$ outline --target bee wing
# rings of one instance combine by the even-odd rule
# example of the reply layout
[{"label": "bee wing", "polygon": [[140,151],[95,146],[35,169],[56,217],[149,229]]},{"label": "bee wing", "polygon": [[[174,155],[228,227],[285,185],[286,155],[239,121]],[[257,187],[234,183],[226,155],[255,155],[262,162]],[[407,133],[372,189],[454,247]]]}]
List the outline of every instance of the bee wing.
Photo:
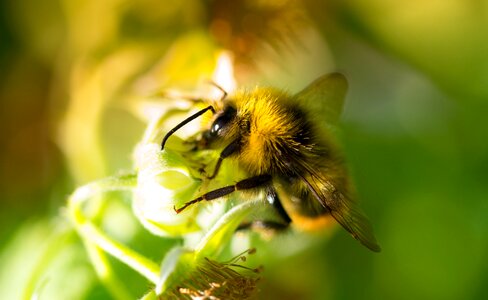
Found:
[{"label": "bee wing", "polygon": [[301,103],[310,111],[317,114],[320,119],[325,119],[329,125],[334,125],[337,123],[342,112],[344,100],[348,86],[347,80],[344,75],[337,73],[330,73],[320,77],[294,96],[300,104]]},{"label": "bee wing", "polygon": [[318,174],[309,168],[307,168],[310,176],[302,176],[302,179],[315,197],[322,205],[328,209],[333,218],[355,238],[365,246],[371,250],[377,252],[382,251],[376,240],[370,223],[357,204],[344,193],[337,189],[331,181]]}]

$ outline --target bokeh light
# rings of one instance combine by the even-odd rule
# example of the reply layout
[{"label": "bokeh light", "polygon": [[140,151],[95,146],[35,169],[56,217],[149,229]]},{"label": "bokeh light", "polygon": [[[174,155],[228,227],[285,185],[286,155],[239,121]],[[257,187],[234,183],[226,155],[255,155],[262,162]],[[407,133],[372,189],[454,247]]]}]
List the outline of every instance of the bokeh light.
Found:
[{"label": "bokeh light", "polygon": [[[114,290],[115,282],[99,280],[82,243],[64,219],[67,196],[84,183],[134,169],[133,152],[153,114],[170,109],[161,94],[168,91],[191,96],[204,94],[217,99],[220,91],[205,82],[212,79],[230,92],[236,88],[269,85],[294,93],[322,74],[337,70],[345,75],[350,83],[339,134],[363,209],[371,220],[383,252],[376,254],[367,251],[337,227],[321,236],[292,238],[286,234],[265,242],[251,235],[259,251],[249,260],[265,266],[259,286],[261,299],[488,299],[488,99],[488,1],[452,1],[262,0],[106,1],[26,0],[0,2],[0,127],[2,131],[0,154],[0,299],[18,299],[35,292],[42,299],[129,299],[141,297],[150,289],[147,281],[109,256],[99,255],[115,266],[112,271],[124,277],[125,290]],[[113,191],[108,197],[123,201],[88,208],[95,215],[110,211],[110,217],[99,222],[105,230],[151,259],[157,260],[175,241],[158,240],[127,211],[130,195]]]}]

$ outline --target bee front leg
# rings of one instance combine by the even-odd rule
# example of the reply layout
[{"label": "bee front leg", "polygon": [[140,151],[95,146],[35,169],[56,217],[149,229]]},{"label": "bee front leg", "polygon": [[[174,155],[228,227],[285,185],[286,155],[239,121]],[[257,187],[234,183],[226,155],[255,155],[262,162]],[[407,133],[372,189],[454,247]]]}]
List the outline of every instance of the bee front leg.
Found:
[{"label": "bee front leg", "polygon": [[210,201],[216,199],[221,198],[232,193],[236,191],[246,190],[260,188],[267,185],[271,182],[271,175],[259,175],[246,179],[242,180],[238,182],[234,185],[223,187],[209,192],[199,197],[184,204],[182,207],[178,208],[174,207],[175,213],[180,213],[188,207],[196,203],[203,201]]},{"label": "bee front leg", "polygon": [[207,176],[207,179],[212,179],[216,177],[221,166],[223,160],[233,154],[239,151],[241,146],[241,142],[240,139],[236,139],[224,148],[220,154],[219,158],[217,162],[213,172],[211,176]]}]

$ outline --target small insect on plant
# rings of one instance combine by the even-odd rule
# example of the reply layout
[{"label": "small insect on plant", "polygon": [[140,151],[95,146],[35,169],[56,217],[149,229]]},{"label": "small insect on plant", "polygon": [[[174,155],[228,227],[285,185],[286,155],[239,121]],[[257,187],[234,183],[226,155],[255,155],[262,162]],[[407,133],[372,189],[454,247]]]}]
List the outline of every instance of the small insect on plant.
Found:
[{"label": "small insect on plant", "polygon": [[264,192],[266,198],[281,217],[280,221],[259,220],[253,223],[273,229],[282,229],[292,225],[302,229],[316,229],[327,224],[333,218],[356,239],[372,251],[379,252],[380,248],[373,234],[370,223],[361,211],[354,199],[354,194],[342,155],[332,136],[332,131],[339,118],[347,88],[347,80],[342,74],[332,73],[319,78],[297,94],[291,95],[277,89],[265,87],[238,91],[230,98],[224,90],[220,101],[201,110],[183,121],[166,134],[160,148],[164,150],[166,142],[171,135],[186,124],[208,111],[213,112],[213,117],[207,127],[194,139],[195,149],[221,149],[220,155],[212,172],[204,176],[210,181],[217,176],[224,158],[236,160],[240,168],[248,174],[247,178],[238,180],[234,185],[225,186],[208,192],[174,209],[178,213],[199,202],[219,199],[234,192],[240,193],[245,197],[257,192]]}]

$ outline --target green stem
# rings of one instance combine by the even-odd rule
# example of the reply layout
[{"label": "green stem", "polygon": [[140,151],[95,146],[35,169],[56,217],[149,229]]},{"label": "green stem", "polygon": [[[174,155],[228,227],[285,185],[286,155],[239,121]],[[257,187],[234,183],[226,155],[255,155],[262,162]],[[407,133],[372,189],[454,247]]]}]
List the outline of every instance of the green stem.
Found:
[{"label": "green stem", "polygon": [[106,254],[98,247],[94,244],[84,239],[84,244],[87,250],[90,259],[100,280],[115,299],[122,299],[126,300],[133,299],[133,297],[122,283],[118,279],[115,275],[112,267],[108,259]]},{"label": "green stem", "polygon": [[29,277],[21,298],[27,300],[35,298],[36,294],[42,286],[39,286],[39,281],[47,268],[48,268],[53,259],[63,250],[69,237],[73,234],[73,230],[63,228],[63,229],[56,232],[49,238],[44,248],[40,257],[32,271]]},{"label": "green stem", "polygon": [[123,286],[114,276],[109,263],[101,250],[105,251],[138,272],[152,282],[156,284],[159,278],[159,266],[155,263],[124,245],[112,239],[91,222],[89,217],[84,214],[83,206],[96,197],[104,193],[112,191],[132,191],[135,187],[137,183],[137,175],[127,175],[123,176],[106,178],[79,188],[72,194],[68,201],[68,215],[78,233],[82,238],[86,246],[93,264],[98,274],[103,282],[108,284],[108,289],[118,295],[123,290]]},{"label": "green stem", "polygon": [[150,260],[131,249],[107,236],[94,225],[89,222],[85,222],[84,224],[78,224],[77,229],[81,236],[103,250],[116,258],[138,272],[152,282],[156,284],[159,278],[159,265]]},{"label": "green stem", "polygon": [[245,217],[254,212],[256,208],[263,205],[263,200],[259,199],[248,200],[236,206],[230,210],[218,220],[218,221],[202,239],[195,249],[196,254],[199,258],[208,257],[215,257],[222,247],[227,244]]}]

